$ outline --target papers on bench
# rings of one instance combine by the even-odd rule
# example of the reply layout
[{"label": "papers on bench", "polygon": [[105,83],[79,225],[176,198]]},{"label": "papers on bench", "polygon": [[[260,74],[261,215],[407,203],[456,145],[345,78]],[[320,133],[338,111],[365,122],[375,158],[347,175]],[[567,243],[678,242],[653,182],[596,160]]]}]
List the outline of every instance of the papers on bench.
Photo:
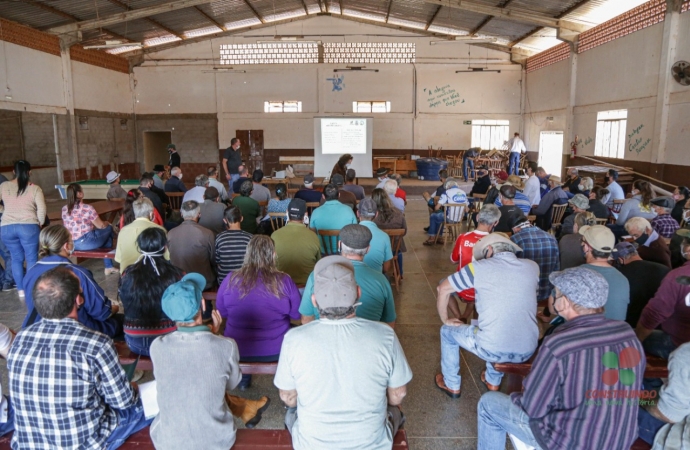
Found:
[{"label": "papers on bench", "polygon": [[157,401],[157,387],[156,380],[138,385],[139,389],[139,392],[143,407],[146,419],[150,419],[155,417],[159,413],[159,409]]}]

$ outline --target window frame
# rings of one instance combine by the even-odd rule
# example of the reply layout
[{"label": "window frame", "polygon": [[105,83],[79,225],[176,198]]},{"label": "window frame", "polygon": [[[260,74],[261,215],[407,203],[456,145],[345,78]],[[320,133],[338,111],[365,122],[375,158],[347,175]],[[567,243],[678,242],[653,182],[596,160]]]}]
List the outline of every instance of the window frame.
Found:
[{"label": "window frame", "polygon": [[[271,101],[264,101],[264,113],[270,113],[268,114],[279,113],[302,113],[302,101],[295,100],[279,101],[273,100]],[[286,110],[286,105],[289,104],[289,108],[290,109]]]},{"label": "window frame", "polygon": [[624,159],[625,156],[628,109],[622,109],[616,110],[598,111],[597,116],[595,136],[594,156],[615,159]]},{"label": "window frame", "polygon": [[[371,101],[367,100],[365,101],[353,101],[353,113],[371,113],[375,114],[384,113],[391,113],[391,102],[383,100],[373,100]],[[376,105],[379,110],[374,110]],[[369,108],[366,108],[368,103]]]},{"label": "window frame", "polygon": [[[505,146],[505,142],[509,140],[510,120],[489,119],[471,120],[472,131],[471,136],[471,147],[478,147],[484,150],[501,149]],[[488,146],[483,145],[487,137],[485,132],[488,132]]]}]

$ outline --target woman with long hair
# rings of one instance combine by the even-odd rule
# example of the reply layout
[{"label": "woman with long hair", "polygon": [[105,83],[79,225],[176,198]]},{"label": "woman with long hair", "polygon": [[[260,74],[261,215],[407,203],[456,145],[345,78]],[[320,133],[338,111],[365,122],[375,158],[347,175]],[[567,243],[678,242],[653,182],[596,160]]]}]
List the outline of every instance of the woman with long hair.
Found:
[{"label": "woman with long hair", "polygon": [[[63,206],[62,211],[62,218],[64,226],[70,231],[74,244],[74,249],[80,251],[92,250],[102,248],[112,248],[114,235],[112,226],[107,222],[102,220],[99,216],[94,207],[83,202],[84,195],[81,186],[76,183],[72,183],[66,188],[67,196],[67,205]],[[105,271],[105,275],[120,272],[113,265],[112,259],[104,258]]]},{"label": "woman with long hair", "polygon": [[275,188],[276,198],[270,200],[268,204],[268,213],[286,213],[289,204],[292,199],[288,198],[287,187],[285,183],[278,183]]},{"label": "woman with long hair", "polygon": [[690,188],[683,186],[679,186],[674,190],[673,197],[675,203],[674,207],[670,215],[680,224],[683,220],[683,210],[688,200],[690,200]]},{"label": "woman with long hair", "polygon": [[[287,274],[278,270],[276,264],[276,255],[274,243],[270,237],[256,234],[250,241],[246,252],[243,266],[226,277],[218,290],[216,306],[222,317],[227,319],[224,335],[235,340],[238,346],[242,361],[277,361],[285,333],[290,329],[290,319],[300,319],[299,308],[301,297],[295,284]],[[244,375],[239,389],[246,389],[251,384],[251,375]]]},{"label": "woman with long hair", "polygon": [[156,227],[151,227],[141,232],[137,239],[137,248],[141,255],[139,259],[135,264],[129,266],[122,274],[119,286],[119,296],[125,309],[124,326],[125,339],[131,351],[140,355],[149,356],[149,349],[152,342],[158,337],[176,330],[175,323],[166,316],[161,307],[161,300],[164,292],[170,285],[179,281],[185,273],[164,258],[168,243],[165,231]]},{"label": "woman with long hair", "polygon": [[350,154],[343,154],[339,159],[333,168],[330,175],[331,179],[335,174],[339,174],[343,176],[343,179],[345,179],[347,171],[351,164],[353,160],[353,156]]},{"label": "woman with long hair", "polygon": [[597,218],[602,219],[606,219],[610,216],[610,211],[608,207],[602,200],[610,193],[608,189],[598,185],[592,188],[589,194],[589,202],[590,206],[589,211],[593,213]]},{"label": "woman with long hair", "polygon": [[[123,208],[123,209],[119,224],[119,229],[121,229],[135,220],[135,214],[134,216],[133,205],[134,201],[144,196],[144,195],[137,187],[128,191]],[[153,223],[163,227],[163,220],[155,207],[153,212],[154,218]]]},{"label": "woman with long hair", "polygon": [[34,286],[40,275],[56,267],[65,267],[69,269],[79,278],[83,297],[84,303],[78,310],[78,319],[80,323],[89,328],[113,337],[120,335],[122,331],[121,315],[114,316],[119,310],[119,306],[111,301],[105,294],[104,290],[95,282],[92,272],[82,266],[74,264],[68,259],[74,250],[74,243],[70,231],[62,225],[56,224],[47,227],[42,230],[39,237],[40,247],[39,255],[41,259],[32,267],[28,270],[24,278],[24,283],[26,290],[26,302],[28,313],[23,323],[22,329],[42,319],[33,305],[32,292]]},{"label": "woman with long hair", "polygon": [[616,225],[623,226],[630,218],[637,217],[641,217],[650,220],[657,216],[651,206],[651,201],[653,194],[650,183],[644,180],[639,179],[634,181],[631,192],[632,196],[622,206],[616,221]]},{"label": "woman with long hair", "polygon": [[44,196],[40,187],[30,182],[31,166],[29,162],[24,160],[19,160],[14,165],[14,179],[0,185],[0,203],[4,203],[1,225],[1,239],[10,252],[12,263],[12,273],[21,299],[25,298],[25,290],[23,282],[24,274],[24,263],[28,269],[37,263],[38,255],[38,247],[40,228],[44,223],[46,218],[46,206]]},{"label": "woman with long hair", "polygon": [[[405,216],[398,208],[394,207],[388,194],[383,189],[377,188],[372,191],[372,198],[377,206],[378,214],[373,221],[381,230],[390,229],[404,229],[406,236],[407,230],[407,226]],[[401,279],[403,274],[403,257],[402,253],[406,251],[404,238],[401,243],[401,252],[397,255]]]}]

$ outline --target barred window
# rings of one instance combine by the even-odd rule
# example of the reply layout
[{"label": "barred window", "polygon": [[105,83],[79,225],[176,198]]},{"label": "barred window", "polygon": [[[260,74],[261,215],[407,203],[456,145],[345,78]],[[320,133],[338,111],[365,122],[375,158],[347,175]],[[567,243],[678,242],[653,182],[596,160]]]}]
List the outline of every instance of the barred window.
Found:
[{"label": "barred window", "polygon": [[298,112],[302,112],[302,101],[264,101],[264,112],[269,113],[279,113]]},{"label": "barred window", "polygon": [[624,159],[624,154],[626,137],[627,115],[627,110],[613,110],[611,111],[602,111],[597,114],[597,122],[595,148],[595,156]]},{"label": "barred window", "polygon": [[400,64],[411,63],[415,62],[416,49],[414,43],[394,43],[368,42],[364,43],[345,42],[341,43],[323,43],[324,53],[323,62],[331,64],[354,63]]},{"label": "barred window", "polygon": [[353,113],[389,113],[391,101],[353,101]]},{"label": "barred window", "polygon": [[483,149],[502,149],[509,136],[509,120],[472,120],[472,131],[471,146]]},{"label": "barred window", "polygon": [[304,42],[291,42],[289,43],[281,42],[279,43],[233,44],[220,44],[220,65],[227,65],[258,64],[286,64],[319,63],[318,52],[318,43]]}]

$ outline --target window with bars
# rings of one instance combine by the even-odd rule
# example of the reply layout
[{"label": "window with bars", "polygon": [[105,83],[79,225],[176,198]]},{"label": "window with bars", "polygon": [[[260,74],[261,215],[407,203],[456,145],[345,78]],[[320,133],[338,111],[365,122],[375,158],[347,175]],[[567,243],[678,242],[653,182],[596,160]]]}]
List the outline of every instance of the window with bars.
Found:
[{"label": "window with bars", "polygon": [[302,112],[302,101],[264,101],[264,113],[281,113],[298,112]]},{"label": "window with bars", "polygon": [[391,101],[353,101],[353,113],[389,113],[391,106]]},{"label": "window with bars", "polygon": [[331,64],[346,63],[374,63],[385,64],[408,63],[414,63],[416,50],[414,43],[383,43],[369,42],[365,43],[338,42],[334,43],[324,43],[323,46],[324,53],[322,62]]},{"label": "window with bars", "polygon": [[509,120],[472,120],[472,132],[471,147],[478,147],[482,149],[501,149],[509,138]]},{"label": "window with bars", "polygon": [[597,122],[595,146],[595,156],[623,159],[625,147],[627,119],[627,110],[614,110],[610,111],[602,111],[597,114]]},{"label": "window with bars", "polygon": [[302,42],[286,43],[279,43],[234,44],[220,44],[220,65],[261,64],[284,64],[319,63],[319,51],[317,43]]}]

